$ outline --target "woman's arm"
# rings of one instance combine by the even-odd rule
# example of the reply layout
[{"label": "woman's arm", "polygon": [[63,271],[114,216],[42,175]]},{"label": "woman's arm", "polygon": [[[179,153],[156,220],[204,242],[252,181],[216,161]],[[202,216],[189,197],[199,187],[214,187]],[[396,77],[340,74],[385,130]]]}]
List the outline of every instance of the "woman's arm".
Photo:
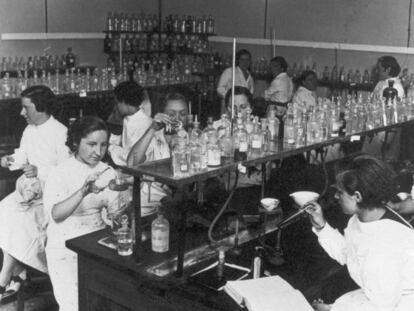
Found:
[{"label": "woman's arm", "polygon": [[83,186],[77,191],[71,195],[66,199],[58,203],[54,204],[51,211],[51,215],[54,221],[58,223],[64,221],[70,216],[71,216],[85,196],[91,192],[91,186],[98,176],[97,174],[91,174],[86,180]]},{"label": "woman's arm", "polygon": [[130,166],[136,165],[145,162],[146,158],[146,152],[154,136],[156,131],[161,129],[163,124],[167,124],[171,123],[170,119],[168,115],[161,113],[159,113],[154,116],[154,119],[151,125],[144,134],[133,146],[127,157],[127,165]]}]

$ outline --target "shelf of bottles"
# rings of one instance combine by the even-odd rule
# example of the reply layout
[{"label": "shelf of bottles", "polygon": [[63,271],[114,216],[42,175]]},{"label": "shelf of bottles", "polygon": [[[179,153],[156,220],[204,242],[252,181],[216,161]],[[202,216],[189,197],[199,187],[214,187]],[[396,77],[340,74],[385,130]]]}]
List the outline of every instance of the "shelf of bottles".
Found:
[{"label": "shelf of bottles", "polygon": [[[258,117],[252,116],[250,110],[244,115],[239,113],[233,124],[233,134],[231,123],[227,115],[223,115],[221,119],[215,122],[210,118],[205,129],[201,130],[198,122],[193,122],[193,128],[187,133],[179,123],[174,132],[172,156],[172,174],[174,178],[183,178],[231,163],[259,159],[279,152],[279,120],[276,116],[276,112],[271,110],[266,118],[259,119]],[[355,135],[371,130],[414,119],[414,101],[407,99],[376,99],[370,94],[364,98],[361,93],[358,97],[349,94],[346,98],[336,97],[331,99],[325,98],[319,98],[315,107],[311,107],[307,110],[300,106],[290,105],[287,110],[284,125],[283,150],[295,149],[318,144],[341,137]]]}]

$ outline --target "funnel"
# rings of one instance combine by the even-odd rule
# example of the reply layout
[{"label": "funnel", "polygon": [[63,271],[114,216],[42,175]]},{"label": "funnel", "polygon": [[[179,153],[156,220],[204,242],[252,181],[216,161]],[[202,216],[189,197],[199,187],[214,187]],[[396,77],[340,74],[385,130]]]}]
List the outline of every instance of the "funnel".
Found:
[{"label": "funnel", "polygon": [[315,192],[309,191],[297,191],[299,192],[295,192],[289,195],[295,202],[300,207],[302,207],[309,202],[317,200],[319,198],[319,194]]}]

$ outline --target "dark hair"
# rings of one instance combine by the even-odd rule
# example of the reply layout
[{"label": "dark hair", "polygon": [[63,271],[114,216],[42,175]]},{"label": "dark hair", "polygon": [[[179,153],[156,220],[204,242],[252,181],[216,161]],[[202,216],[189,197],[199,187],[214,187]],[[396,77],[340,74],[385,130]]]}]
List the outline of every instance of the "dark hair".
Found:
[{"label": "dark hair", "polygon": [[389,76],[394,77],[398,76],[401,70],[401,68],[396,59],[392,56],[383,56],[379,58],[378,61],[379,62],[381,63],[385,70],[389,68],[390,68]]},{"label": "dark hair", "polygon": [[72,152],[77,152],[81,139],[86,137],[93,132],[102,130],[108,133],[108,129],[105,122],[101,119],[97,117],[93,116],[87,116],[75,121],[70,128],[68,132],[68,136],[66,144]]},{"label": "dark hair", "polygon": [[[239,86],[235,86],[234,93],[234,95],[245,95],[249,103],[252,104],[253,100],[253,97],[250,91],[245,87]],[[232,89],[230,88],[226,93],[225,98],[225,102],[227,106],[229,103],[229,101],[232,95]]]},{"label": "dark hair", "polygon": [[336,181],[338,186],[344,189],[347,193],[351,195],[358,191],[362,197],[362,201],[358,203],[359,207],[367,209],[382,206],[391,199],[395,191],[395,173],[387,164],[369,155],[363,155],[354,158],[349,164],[347,168],[341,172],[336,177]]},{"label": "dark hair", "polygon": [[248,55],[250,58],[251,60],[251,54],[248,50],[244,49],[239,50],[236,54],[236,59],[235,61],[237,66],[239,63],[239,59],[244,55]]},{"label": "dark hair", "polygon": [[29,98],[34,105],[38,112],[44,112],[51,115],[51,109],[55,99],[55,95],[50,88],[42,85],[36,85],[30,87],[26,89],[21,93],[21,97]]},{"label": "dark hair", "polygon": [[317,76],[315,72],[311,70],[305,70],[301,75],[299,78],[299,82],[303,87],[303,84],[307,77],[313,75],[316,79],[317,77]]},{"label": "dark hair", "polygon": [[118,102],[125,102],[125,104],[136,107],[139,107],[142,103],[147,97],[147,95],[144,88],[134,81],[124,81],[119,84],[115,87],[114,92],[115,97]]},{"label": "dark hair", "polygon": [[285,57],[279,56],[277,56],[273,58],[269,61],[271,62],[275,62],[279,63],[284,73],[285,71],[286,73],[288,66],[288,64],[284,58]]},{"label": "dark hair", "polygon": [[165,96],[164,100],[160,109],[163,112],[166,107],[168,102],[174,100],[183,101],[186,107],[188,102],[187,98],[183,93],[178,91],[174,89],[169,90]]}]

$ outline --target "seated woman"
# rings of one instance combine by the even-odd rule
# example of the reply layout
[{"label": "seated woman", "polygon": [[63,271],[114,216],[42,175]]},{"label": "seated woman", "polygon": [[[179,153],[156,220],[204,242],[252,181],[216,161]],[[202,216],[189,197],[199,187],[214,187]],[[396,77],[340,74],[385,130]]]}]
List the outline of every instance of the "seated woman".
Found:
[{"label": "seated woman", "polygon": [[22,107],[21,114],[26,120],[28,124],[23,133],[19,148],[15,150],[15,153],[1,158],[1,166],[13,169],[20,169],[23,173],[16,183],[16,190],[0,202],[0,244],[3,254],[3,264],[0,274],[0,298],[6,292],[5,286],[9,284],[6,294],[10,294],[18,290],[22,282],[24,264],[43,272],[47,273],[46,260],[44,249],[44,241],[46,237],[45,229],[46,221],[43,211],[42,190],[44,183],[51,169],[69,157],[69,152],[65,145],[67,130],[65,126],[52,117],[50,112],[55,96],[49,88],[44,86],[32,86],[21,93],[21,103]]},{"label": "seated woman", "polygon": [[414,231],[400,216],[386,206],[394,190],[393,178],[394,173],[386,164],[370,156],[355,157],[346,169],[336,176],[336,185],[337,191],[335,195],[344,213],[351,216],[343,235],[328,224],[325,220],[321,206],[315,202],[311,203],[307,209],[313,226],[313,230],[318,237],[319,242],[328,254],[342,265],[347,265],[350,276],[359,285],[361,289],[349,292],[340,297],[331,305],[326,304],[319,300],[314,303],[316,310],[346,311],[409,310],[414,310]]},{"label": "seated woman", "polygon": [[315,72],[310,70],[305,70],[302,74],[299,79],[300,85],[294,94],[292,101],[295,109],[304,109],[309,110],[310,106],[316,107],[316,102],[315,93],[317,86],[317,77]]},{"label": "seated woman", "polygon": [[[234,117],[237,117],[238,113],[241,113],[242,118],[245,119],[247,115],[247,111],[250,109],[251,112],[251,106],[253,101],[253,97],[251,93],[247,88],[240,86],[235,86],[234,91],[235,96],[234,101],[234,106],[235,110],[234,113]],[[225,97],[226,109],[224,115],[226,115],[228,121],[232,120],[231,119],[232,99],[232,89],[229,89],[226,93]],[[213,127],[217,130],[221,126],[226,126],[222,124],[222,119],[213,122]]]},{"label": "seated woman", "polygon": [[101,161],[108,148],[108,131],[105,123],[100,118],[88,116],[75,122],[69,132],[67,144],[73,152],[73,156],[57,167],[49,176],[46,182],[44,194],[44,208],[50,219],[47,231],[47,240],[46,253],[50,278],[52,282],[54,294],[61,311],[69,311],[78,310],[78,289],[77,254],[65,248],[65,241],[72,238],[105,228],[101,213],[104,206],[107,210],[108,215],[113,217],[119,214],[118,205],[118,193],[107,188],[110,180],[116,177],[115,171]]}]

